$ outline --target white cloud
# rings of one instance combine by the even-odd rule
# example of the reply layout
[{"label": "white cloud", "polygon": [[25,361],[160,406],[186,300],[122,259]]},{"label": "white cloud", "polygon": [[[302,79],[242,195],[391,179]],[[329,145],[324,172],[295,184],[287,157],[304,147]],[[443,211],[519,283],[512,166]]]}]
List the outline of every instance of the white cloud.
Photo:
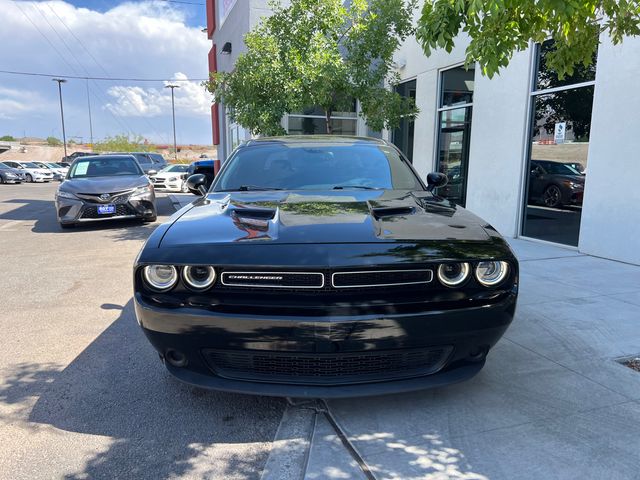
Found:
[{"label": "white cloud", "polygon": [[[115,103],[107,103],[105,107],[117,115],[128,116],[138,116],[151,117],[171,113],[171,94],[168,88],[145,88],[134,86],[115,86],[108,89],[107,93],[115,99]],[[176,73],[173,78],[174,82],[164,81],[165,86],[171,83],[180,86],[174,90],[176,115],[183,116],[187,115],[201,116],[209,116],[212,97],[199,82],[189,81],[187,75],[180,73]]]},{"label": "white cloud", "polygon": [[[200,26],[188,26],[185,12],[180,5],[157,1],[126,2],[104,12],[77,7],[63,1],[24,1],[0,0],[0,10],[3,16],[0,32],[0,57],[3,69],[10,70],[68,75],[125,78],[194,79],[208,78],[207,54],[211,46]],[[170,92],[164,89],[164,82],[150,83],[121,81],[89,82],[95,134],[99,137],[127,131],[156,131],[156,141],[170,137],[170,119],[163,118],[170,114]],[[0,95],[0,132],[26,129],[30,134],[47,135],[58,121],[56,116],[57,88],[47,77],[21,77],[0,74],[0,85],[7,87]],[[183,130],[184,141],[210,142],[210,123],[206,118],[210,112],[211,98],[200,85],[200,80],[180,83],[182,88],[176,90],[176,115],[194,118]],[[65,114],[70,130],[88,132],[85,81],[70,79],[63,87]],[[45,100],[50,107],[46,119],[41,107]],[[36,122],[34,110],[40,111],[41,123]],[[205,23],[204,8],[202,14],[201,23]],[[24,92],[34,94],[30,98]]]}]

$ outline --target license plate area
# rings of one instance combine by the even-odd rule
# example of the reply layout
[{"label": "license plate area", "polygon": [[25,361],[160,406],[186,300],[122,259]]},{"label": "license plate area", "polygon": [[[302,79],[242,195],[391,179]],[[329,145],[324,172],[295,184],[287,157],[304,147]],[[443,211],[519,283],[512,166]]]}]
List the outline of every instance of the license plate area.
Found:
[{"label": "license plate area", "polygon": [[100,215],[112,215],[115,213],[116,209],[115,205],[111,204],[107,205],[101,205],[97,206],[97,213]]}]

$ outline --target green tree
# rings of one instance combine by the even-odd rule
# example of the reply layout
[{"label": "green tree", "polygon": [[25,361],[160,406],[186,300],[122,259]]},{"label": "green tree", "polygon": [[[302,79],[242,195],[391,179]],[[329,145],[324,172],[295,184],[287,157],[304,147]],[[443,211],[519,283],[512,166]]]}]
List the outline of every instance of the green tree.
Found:
[{"label": "green tree", "polygon": [[102,141],[94,143],[93,150],[99,152],[135,152],[154,151],[156,147],[147,144],[143,137],[139,135],[130,136],[122,134],[120,135],[116,135],[112,137],[107,137]]},{"label": "green tree", "polygon": [[1,137],[0,136],[0,141],[6,141],[13,142],[17,140],[12,136],[10,135],[5,135]]},{"label": "green tree", "polygon": [[351,107],[355,98],[361,102],[362,115],[373,130],[397,127],[402,118],[413,118],[417,113],[414,102],[388,89],[386,85],[398,83],[399,78],[393,67],[393,54],[404,39],[413,33],[412,14],[416,6],[416,0],[354,0],[347,2],[340,0],[292,0],[290,6],[283,8],[277,0],[270,0],[273,15],[266,18],[253,30],[244,37],[247,51],[238,57],[234,71],[214,74],[206,85],[218,100],[226,104],[232,117],[240,124],[257,134],[271,135],[285,133],[280,123],[283,115],[313,106],[321,108],[325,115],[326,133],[332,133],[331,120],[333,112],[344,111]]},{"label": "green tree", "polygon": [[635,36],[640,34],[640,0],[426,0],[418,23],[416,36],[428,56],[433,48],[443,48],[449,52],[454,48],[455,37],[462,31],[470,37],[470,42],[466,50],[467,65],[478,61],[484,75],[491,77],[508,64],[514,52],[526,49],[530,40],[539,43],[552,38],[554,47],[547,57],[547,65],[556,72],[560,78],[572,74],[577,65],[588,67],[592,62],[598,45],[600,32],[606,32],[614,44],[620,43],[624,36]]},{"label": "green tree", "polygon": [[61,146],[62,144],[61,140],[60,140],[57,138],[52,136],[48,136],[50,137],[47,137],[46,141],[49,146]]}]

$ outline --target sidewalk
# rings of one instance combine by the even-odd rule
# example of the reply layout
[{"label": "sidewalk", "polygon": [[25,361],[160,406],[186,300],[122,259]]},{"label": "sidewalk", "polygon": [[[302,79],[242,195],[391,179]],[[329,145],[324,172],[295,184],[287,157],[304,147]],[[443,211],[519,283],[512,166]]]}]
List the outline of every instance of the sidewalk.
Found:
[{"label": "sidewalk", "polygon": [[[410,394],[351,400],[335,400],[328,403],[331,412],[353,446],[375,478],[430,479],[570,479],[639,479],[640,468],[640,374],[618,363],[615,359],[640,353],[640,267],[591,257],[569,250],[522,240],[510,240],[521,263],[521,288],[516,318],[504,337],[492,351],[482,372],[471,381],[449,387]],[[287,441],[310,440],[304,478],[366,478],[333,431],[317,416],[316,422],[302,421],[311,430]],[[273,452],[267,466],[284,464],[276,460],[292,455],[283,447]],[[278,478],[278,472],[266,471],[263,478]]]}]

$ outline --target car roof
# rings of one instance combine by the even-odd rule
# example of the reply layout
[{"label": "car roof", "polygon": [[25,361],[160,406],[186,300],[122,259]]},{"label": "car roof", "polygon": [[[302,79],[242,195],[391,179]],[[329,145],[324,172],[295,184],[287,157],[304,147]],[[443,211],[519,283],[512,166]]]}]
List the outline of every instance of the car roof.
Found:
[{"label": "car roof", "polygon": [[288,136],[264,137],[249,140],[242,146],[252,146],[270,144],[295,145],[357,145],[367,144],[374,145],[379,145],[388,146],[387,142],[381,139],[371,137],[353,136],[329,135],[286,135]]}]

